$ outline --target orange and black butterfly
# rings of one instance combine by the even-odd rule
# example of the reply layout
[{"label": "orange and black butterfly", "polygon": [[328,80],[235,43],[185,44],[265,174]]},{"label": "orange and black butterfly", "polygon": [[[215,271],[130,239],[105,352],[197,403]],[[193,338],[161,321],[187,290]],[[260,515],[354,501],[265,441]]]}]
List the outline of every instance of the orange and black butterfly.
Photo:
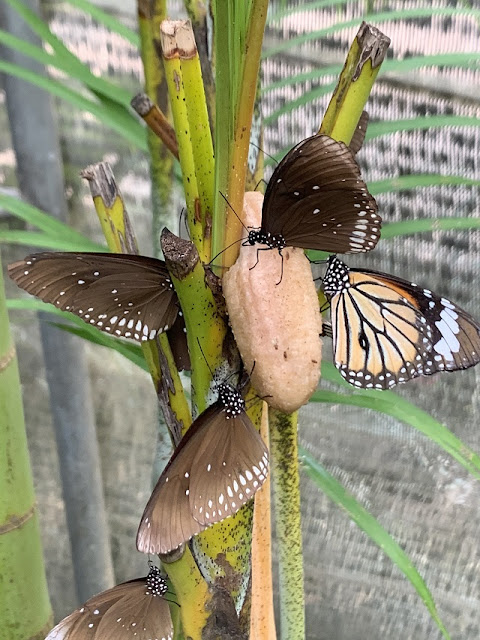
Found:
[{"label": "orange and black butterfly", "polygon": [[441,371],[453,371],[472,367],[480,361],[480,326],[470,315],[448,300],[401,278],[369,270],[351,269],[336,257],[330,256],[322,288],[330,304],[334,359],[335,365],[347,382],[357,387],[371,389],[387,389],[416,377],[431,375]]},{"label": "orange and black butterfly", "polygon": [[129,640],[134,637],[138,640],[150,640],[154,638],[161,640],[172,640],[174,631],[168,602],[165,598],[167,583],[156,567],[152,566],[146,577],[123,583],[92,597],[81,607],[65,618],[51,630],[45,640]]}]

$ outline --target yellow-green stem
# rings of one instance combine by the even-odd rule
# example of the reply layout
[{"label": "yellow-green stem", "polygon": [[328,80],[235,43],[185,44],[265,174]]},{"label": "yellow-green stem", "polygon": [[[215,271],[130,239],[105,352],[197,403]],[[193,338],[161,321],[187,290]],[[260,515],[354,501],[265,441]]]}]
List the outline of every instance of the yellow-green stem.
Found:
[{"label": "yellow-green stem", "polygon": [[52,626],[53,618],[48,594],[32,477],[25,430],[18,366],[15,350],[10,334],[4,293],[3,276],[0,268],[0,622],[0,640],[42,640]]},{"label": "yellow-green stem", "polygon": [[338,83],[326,112],[319,132],[324,133],[337,140],[349,145],[376,78],[389,46],[390,40],[376,28],[363,22],[350,48]]},{"label": "yellow-green stem", "polygon": [[[87,168],[82,175],[88,179],[95,207],[108,245],[111,251],[122,253],[138,253],[137,244],[120,191],[117,186],[110,166],[106,163],[100,163]],[[142,343],[142,347],[165,418],[174,440],[178,440],[178,434],[182,431],[185,424],[189,425],[191,421],[190,411],[169,344],[166,334],[160,334],[155,340]]]},{"label": "yellow-green stem", "polygon": [[181,64],[190,129],[196,176],[199,191],[204,242],[204,262],[209,262],[211,258],[211,236],[214,201],[214,181],[215,173],[213,147],[206,101],[198,52],[195,47],[195,54],[181,55]]},{"label": "yellow-green stem", "polygon": [[[215,85],[212,70],[212,61],[208,58],[211,53],[209,45],[210,33],[210,29],[214,31],[212,26],[209,30],[207,19],[207,13],[210,7],[207,6],[203,0],[184,0],[185,7],[191,21],[200,58],[204,86],[211,128],[213,131],[215,127]],[[213,33],[211,37],[215,37],[215,33]]]},{"label": "yellow-green stem", "polygon": [[[228,207],[219,193],[215,193],[216,201],[214,219],[212,252],[214,256],[233,243],[237,243],[221,254],[222,265],[227,268],[234,263],[238,255],[239,248],[238,239],[245,234],[237,215],[241,215],[244,197],[251,124],[256,95],[262,43],[268,6],[268,0],[253,0],[249,17],[249,23],[245,47],[245,52],[241,80],[237,93],[239,97],[233,135],[230,146],[226,179],[226,185],[217,184],[218,191],[222,189],[232,208]],[[225,126],[217,120],[217,132],[219,126]]]},{"label": "yellow-green stem", "polygon": [[[140,49],[144,71],[145,83],[145,91],[154,104],[158,105],[162,112],[167,113],[168,106],[167,91],[164,71],[159,48],[160,25],[167,15],[167,0],[138,0],[138,14],[140,41]],[[152,184],[152,208],[153,242],[155,253],[158,254],[159,244],[159,234],[166,221],[166,215],[170,207],[173,170],[173,158],[154,132],[149,129],[147,135],[150,158],[150,169]]]},{"label": "yellow-green stem", "polygon": [[300,487],[297,438],[297,413],[288,415],[271,408],[269,412],[270,436],[270,462],[271,478],[275,503],[277,551],[279,566],[279,583],[280,639],[285,640],[300,640],[305,637],[305,623],[302,544],[300,509]]},{"label": "yellow-green stem", "polygon": [[176,600],[180,606],[180,615],[184,637],[193,640],[201,640],[203,630],[209,617],[208,604],[211,598],[207,585],[188,547],[187,546],[181,558],[173,562],[168,562],[162,556],[162,563],[174,587]]},{"label": "yellow-green stem", "polygon": [[212,371],[216,370],[222,361],[223,344],[226,333],[225,319],[219,314],[213,293],[206,281],[206,274],[195,246],[190,242],[179,238],[164,228],[161,240],[162,247],[166,260],[181,306],[187,331],[187,338],[192,368],[192,401],[197,415],[207,409],[207,400],[213,401],[217,399],[211,397]]},{"label": "yellow-green stem", "polygon": [[190,125],[188,117],[187,102],[180,56],[176,39],[178,22],[170,21],[163,21],[161,28],[161,34],[163,55],[166,78],[171,107],[178,145],[180,162],[187,209],[187,221],[191,240],[195,245],[202,260],[207,261],[204,251],[204,240],[203,233],[204,227],[202,219],[201,202],[198,186]]}]

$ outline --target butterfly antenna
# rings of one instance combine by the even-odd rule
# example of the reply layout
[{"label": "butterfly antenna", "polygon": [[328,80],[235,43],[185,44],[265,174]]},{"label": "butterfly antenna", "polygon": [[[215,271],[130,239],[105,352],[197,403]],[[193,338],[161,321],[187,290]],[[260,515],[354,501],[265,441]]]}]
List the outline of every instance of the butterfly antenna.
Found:
[{"label": "butterfly antenna", "polygon": [[197,336],[197,342],[204,359],[207,366],[213,379],[214,378],[214,374],[209,364],[201,345],[199,338]]},{"label": "butterfly antenna", "polygon": [[208,266],[219,266],[217,265],[212,265],[213,261],[219,256],[233,246],[238,243],[243,241],[245,239],[243,238],[239,238],[241,239],[237,240],[226,247],[212,258],[208,264]]},{"label": "butterfly antenna", "polygon": [[248,228],[245,225],[234,209],[229,202],[225,195],[221,192],[220,193],[220,194],[227,204],[228,206],[237,218],[247,233],[249,232]]},{"label": "butterfly antenna", "polygon": [[277,165],[279,164],[278,160],[274,157],[266,152],[264,149],[252,142],[249,144],[255,147],[265,155],[272,159]]},{"label": "butterfly antenna", "polygon": [[257,191],[257,189],[262,182],[267,186],[268,185],[267,181],[263,178],[261,178],[257,183],[254,189],[254,191]]}]

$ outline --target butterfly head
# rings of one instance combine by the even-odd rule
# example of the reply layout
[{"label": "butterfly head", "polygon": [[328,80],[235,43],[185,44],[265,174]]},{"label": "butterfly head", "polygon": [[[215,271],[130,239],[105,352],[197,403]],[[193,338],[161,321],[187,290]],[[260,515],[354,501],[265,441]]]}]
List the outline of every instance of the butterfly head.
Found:
[{"label": "butterfly head", "polygon": [[248,234],[247,242],[244,244],[248,245],[246,244],[253,246],[258,242],[260,242],[259,238],[261,233],[261,231],[257,229],[251,229]]},{"label": "butterfly head", "polygon": [[226,416],[227,419],[238,416],[245,411],[245,402],[240,392],[230,384],[224,383],[219,386],[219,402],[223,405]]},{"label": "butterfly head", "polygon": [[331,297],[339,293],[349,286],[349,267],[335,256],[330,256],[326,273],[323,282],[322,288],[326,296]]},{"label": "butterfly head", "polygon": [[167,583],[165,579],[161,574],[160,570],[156,566],[152,565],[146,578],[147,594],[154,596],[163,596],[167,592],[168,588]]}]

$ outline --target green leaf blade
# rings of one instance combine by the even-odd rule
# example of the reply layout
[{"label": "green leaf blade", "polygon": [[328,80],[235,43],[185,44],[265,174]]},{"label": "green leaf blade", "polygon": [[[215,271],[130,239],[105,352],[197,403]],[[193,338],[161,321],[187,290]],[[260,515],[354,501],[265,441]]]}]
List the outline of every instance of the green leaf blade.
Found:
[{"label": "green leaf blade", "polygon": [[345,394],[326,390],[317,390],[312,396],[311,401],[347,405],[361,407],[385,414],[413,427],[425,435],[461,464],[466,470],[480,480],[480,456],[478,455],[458,438],[444,425],[438,421],[429,414],[395,393],[391,391],[379,391],[355,389],[346,383],[337,371],[332,363],[323,362],[322,367],[322,375],[323,379],[340,385],[350,392]]},{"label": "green leaf blade", "polygon": [[0,243],[22,245],[58,251],[95,251],[108,252],[108,248],[102,245],[99,245],[87,239],[83,240],[69,240],[48,234],[29,231],[5,230],[0,230]]},{"label": "green leaf blade", "polygon": [[302,447],[299,447],[300,458],[307,474],[324,493],[330,499],[344,510],[360,529],[364,531],[372,541],[376,543],[406,577],[420,596],[431,616],[446,639],[451,639],[438,613],[432,596],[425,582],[409,557],[399,545],[370,513],[332,476]]},{"label": "green leaf blade", "polygon": [[90,112],[105,125],[120,134],[129,142],[143,151],[147,151],[147,140],[144,128],[124,110],[117,105],[104,104],[90,100],[79,93],[67,87],[62,83],[52,78],[41,76],[18,65],[0,60],[0,70],[20,78],[35,85],[72,104],[79,109]]}]

